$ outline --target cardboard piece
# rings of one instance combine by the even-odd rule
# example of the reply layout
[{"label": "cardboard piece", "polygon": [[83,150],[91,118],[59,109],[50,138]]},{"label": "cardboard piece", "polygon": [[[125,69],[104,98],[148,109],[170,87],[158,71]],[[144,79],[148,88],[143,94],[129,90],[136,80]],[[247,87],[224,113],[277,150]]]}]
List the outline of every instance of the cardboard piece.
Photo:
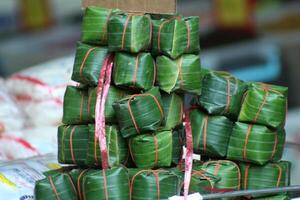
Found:
[{"label": "cardboard piece", "polygon": [[132,12],[154,13],[171,14],[177,13],[176,12],[176,0],[83,0],[81,5],[85,8],[89,6],[98,6],[106,8],[118,8],[125,11]]}]

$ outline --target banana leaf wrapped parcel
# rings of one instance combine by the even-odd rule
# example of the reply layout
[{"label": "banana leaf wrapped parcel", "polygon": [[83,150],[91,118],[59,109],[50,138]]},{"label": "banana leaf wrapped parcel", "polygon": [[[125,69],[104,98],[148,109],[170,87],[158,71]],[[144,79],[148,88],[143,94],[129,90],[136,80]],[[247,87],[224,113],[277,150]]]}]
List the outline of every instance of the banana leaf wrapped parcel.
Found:
[{"label": "banana leaf wrapped parcel", "polygon": [[[122,164],[126,161],[128,155],[128,151],[127,140],[123,139],[116,125],[108,126],[107,124],[105,128],[106,134],[106,141],[108,153],[108,160],[109,166],[113,167]],[[88,135],[89,135],[87,155],[86,164],[91,167],[97,167],[101,166],[102,161],[101,156],[99,141],[95,134],[95,127],[94,123],[89,125],[89,130]]]},{"label": "banana leaf wrapped parcel", "polygon": [[75,164],[80,166],[84,166],[86,161],[87,151],[88,145],[89,130],[87,125],[63,125],[58,128],[58,157],[59,163],[64,164]]},{"label": "banana leaf wrapped parcel", "polygon": [[[113,108],[113,104],[119,100],[125,97],[129,94],[129,92],[118,88],[112,85],[109,88],[107,97],[106,98],[104,116],[105,114],[105,119],[106,123],[113,123],[117,122],[117,117],[115,112]],[[94,121],[95,117],[95,113],[97,94],[97,88],[90,88],[88,94],[88,113],[90,120]]]},{"label": "banana leaf wrapped parcel", "polygon": [[203,73],[202,86],[202,90],[201,94],[197,99],[199,105],[206,110],[209,114],[218,115],[224,115],[235,120],[238,116],[240,109],[244,93],[246,92],[247,87],[248,87],[246,83],[240,80],[225,72],[212,71],[204,70]]},{"label": "banana leaf wrapped parcel", "polygon": [[78,196],[78,198],[79,200],[83,200],[82,188],[82,184],[81,184],[84,177],[91,169],[88,168],[86,169],[75,168],[73,169],[69,172],[69,174],[71,177],[73,182],[76,187],[77,192]]},{"label": "banana leaf wrapped parcel", "polygon": [[188,113],[189,115],[192,129],[193,143],[194,152],[199,154],[208,156],[213,157],[225,157],[227,153],[228,145],[230,137],[233,127],[233,122],[225,116],[215,116],[209,115],[199,110],[195,109]]},{"label": "banana leaf wrapped parcel", "polygon": [[161,93],[161,97],[164,111],[165,117],[165,124],[164,128],[167,129],[173,129],[178,126],[182,124],[183,120],[183,111],[184,107],[183,102],[183,98],[180,96],[174,93],[169,94],[165,93]]},{"label": "banana leaf wrapped parcel", "polygon": [[77,87],[73,86],[68,86],[66,89],[64,97],[63,112],[63,117],[62,122],[65,124],[86,124],[90,122],[88,111],[88,91],[82,88]]},{"label": "banana leaf wrapped parcel", "polygon": [[109,54],[108,53],[108,49],[105,47],[90,46],[90,45],[79,42],[78,41],[75,59],[74,63],[72,76],[72,80],[85,84],[92,86],[97,86],[97,85],[101,70],[105,60]]},{"label": "banana leaf wrapped parcel", "polygon": [[265,84],[259,83],[252,83],[250,88],[247,92],[245,96],[239,116],[238,120],[242,122],[255,123],[264,125],[269,126],[276,129],[284,127],[286,114],[287,110],[287,98],[288,88],[286,87]]},{"label": "banana leaf wrapped parcel", "polygon": [[[269,188],[280,187],[285,187],[290,185],[290,171],[291,163],[287,161],[281,161],[279,162],[269,163],[263,166],[259,166],[250,164],[242,163],[239,164],[241,170],[242,178],[242,189],[246,190],[255,189]],[[265,195],[251,195],[254,197],[260,197]]]},{"label": "banana leaf wrapped parcel", "polygon": [[285,132],[271,129],[265,126],[259,125],[247,124],[239,122],[236,122],[234,126],[232,134],[230,138],[227,155],[227,158],[231,160],[250,162],[260,165],[263,165],[270,161],[280,159],[282,154],[285,137]]},{"label": "banana leaf wrapped parcel", "polygon": [[166,167],[170,167],[172,160],[172,131],[161,131],[156,133],[150,134],[145,134],[136,136],[129,139],[129,147],[131,154],[132,158],[134,162],[138,168],[149,168]]},{"label": "banana leaf wrapped parcel", "polygon": [[[97,88],[89,88],[89,91],[85,88],[81,88],[72,86],[68,86],[66,90],[64,102],[64,106],[63,123],[66,124],[84,124],[93,123],[95,118],[95,110],[97,94]],[[111,85],[109,89],[105,104],[105,119],[107,123],[113,123],[117,121],[116,116],[115,110],[113,108],[113,104],[117,101],[127,96],[129,92],[117,88]]]},{"label": "banana leaf wrapped parcel", "polygon": [[126,138],[137,135],[141,133],[152,131],[156,131],[164,122],[164,112],[162,107],[161,96],[158,88],[155,87],[150,90],[144,93],[140,94],[135,94],[128,97],[122,99],[114,103],[113,107],[116,113],[118,113],[117,117],[121,133],[124,138]]},{"label": "banana leaf wrapped parcel", "polygon": [[216,183],[220,180],[219,178],[210,173],[209,173],[202,171],[192,170],[190,186],[189,187],[189,193],[191,194],[199,192],[201,194],[208,194],[212,192]]},{"label": "banana leaf wrapped parcel", "polygon": [[152,200],[157,199],[164,200],[168,200],[169,197],[180,194],[181,187],[182,183],[182,175],[179,170],[171,169],[167,170],[163,169],[153,170],[133,169],[129,169],[130,183],[130,200]]},{"label": "banana leaf wrapped parcel", "polygon": [[136,53],[147,50],[151,47],[152,31],[152,23],[151,19],[149,15],[133,14],[134,13],[117,12],[110,17],[108,25],[108,45],[109,51],[113,52],[120,51],[125,51],[133,53]]},{"label": "banana leaf wrapped parcel", "polygon": [[108,36],[107,31],[108,31],[107,27],[110,16],[120,11],[117,9],[110,9],[102,8],[94,6],[90,6],[85,9],[85,12],[83,18],[82,28],[81,41],[85,43],[96,45],[107,45]]},{"label": "banana leaf wrapped parcel", "polygon": [[152,53],[156,55],[163,54],[168,56],[174,59],[178,58],[179,56],[185,53],[198,53],[200,49],[199,40],[199,17],[194,16],[185,18],[177,17],[173,17],[168,19],[164,18],[157,20],[153,20],[153,32],[152,49]]},{"label": "banana leaf wrapped parcel", "polygon": [[43,199],[52,200],[62,199],[67,200],[76,200],[78,199],[77,192],[76,188],[71,177],[68,173],[62,172],[56,171],[58,172],[50,171],[46,177],[46,178],[37,181],[35,185],[34,191],[34,195],[36,200],[45,200]]},{"label": "banana leaf wrapped parcel", "polygon": [[171,59],[165,56],[161,56],[157,57],[156,61],[157,69],[157,83],[160,89],[168,93],[175,92],[185,92],[200,95],[201,91],[201,71],[200,60],[199,56],[194,55],[190,54],[186,54],[175,60]]},{"label": "banana leaf wrapped parcel", "polygon": [[89,170],[84,176],[81,183],[82,189],[83,199],[88,200],[105,200],[109,199],[110,200],[114,200],[129,199],[129,177],[126,169],[122,167],[117,167],[119,168],[114,168],[106,170]]},{"label": "banana leaf wrapped parcel", "polygon": [[141,53],[134,55],[126,53],[116,53],[115,56],[114,66],[113,73],[113,81],[116,86],[137,90],[147,90],[151,89],[154,85],[156,76],[156,69],[155,62],[153,58],[150,53]]},{"label": "banana leaf wrapped parcel", "polygon": [[204,163],[199,167],[194,168],[194,170],[199,171],[203,171],[209,173],[213,175],[218,179],[219,177],[219,181],[215,182],[213,189],[210,191],[215,192],[226,192],[240,190],[241,186],[241,173],[238,165],[235,163],[231,161],[227,160],[217,160],[215,161],[208,161]]}]

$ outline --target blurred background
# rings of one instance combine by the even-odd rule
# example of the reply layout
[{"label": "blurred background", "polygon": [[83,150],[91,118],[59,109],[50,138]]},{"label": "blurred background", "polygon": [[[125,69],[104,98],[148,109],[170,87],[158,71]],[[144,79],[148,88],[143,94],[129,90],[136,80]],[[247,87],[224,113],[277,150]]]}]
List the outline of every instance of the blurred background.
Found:
[{"label": "blurred background", "polygon": [[[200,15],[201,58],[203,67],[229,71],[241,79],[249,81],[260,81],[287,86],[289,87],[289,111],[286,130],[288,134],[286,149],[284,159],[293,161],[293,184],[300,184],[300,170],[300,151],[298,143],[300,143],[300,80],[299,76],[300,72],[300,0],[178,0],[178,11],[184,15]],[[1,0],[0,5],[0,76],[5,78],[16,72],[45,61],[65,56],[74,56],[76,43],[80,38],[81,19],[83,11],[80,6],[81,0]]]}]

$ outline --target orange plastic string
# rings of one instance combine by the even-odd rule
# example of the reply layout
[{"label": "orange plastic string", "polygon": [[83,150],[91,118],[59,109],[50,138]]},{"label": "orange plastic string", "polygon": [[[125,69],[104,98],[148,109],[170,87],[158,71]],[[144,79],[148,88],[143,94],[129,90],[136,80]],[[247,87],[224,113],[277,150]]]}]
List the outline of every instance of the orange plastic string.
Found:
[{"label": "orange plastic string", "polygon": [[132,146],[131,148],[132,144],[131,146],[131,141],[130,139],[128,144],[129,150],[129,152],[133,161],[134,161],[134,155],[133,157]]},{"label": "orange plastic string", "polygon": [[126,31],[128,27],[129,22],[132,16],[130,15],[132,14],[128,14],[124,27],[124,29],[122,35],[122,45],[121,49],[124,50],[125,44],[125,37]]},{"label": "orange plastic string", "polygon": [[83,196],[81,189],[81,179],[83,176],[88,170],[89,169],[86,169],[82,171],[79,175],[77,181],[77,187],[79,198],[80,200],[84,199],[83,198],[82,194]]},{"label": "orange plastic string", "polygon": [[191,33],[190,28],[188,22],[189,21],[185,21],[185,23],[187,30],[188,41],[187,42],[187,46],[186,50],[189,50],[190,46],[190,37]]},{"label": "orange plastic string", "polygon": [[179,60],[178,67],[179,71],[180,83],[180,88],[183,89],[183,77],[182,68],[183,60],[182,56]]},{"label": "orange plastic string", "polygon": [[257,112],[253,121],[253,123],[256,123],[257,119],[258,119],[259,115],[260,114],[262,110],[264,105],[265,105],[269,92],[269,90],[265,90],[266,93],[265,93],[262,103],[259,108],[258,112]]},{"label": "orange plastic string", "polygon": [[77,196],[78,196],[76,188],[70,175],[68,174],[66,174],[67,178],[68,176],[69,182],[71,185],[73,190],[76,195]]},{"label": "orange plastic string", "polygon": [[209,181],[210,185],[211,185],[211,189],[215,188],[214,187],[212,183],[212,179],[202,173],[203,172],[205,172],[205,170],[201,170],[199,171],[193,170],[192,173],[191,177],[196,176],[194,175],[199,175],[200,176],[208,181]]},{"label": "orange plastic string", "polygon": [[137,97],[148,96],[152,97],[155,102],[157,105],[159,109],[161,114],[161,119],[163,116],[163,110],[160,104],[155,96],[151,94],[137,94],[133,95],[129,98],[128,103],[128,107],[129,113],[131,117],[133,123],[137,132],[140,133],[140,131],[137,124],[131,108],[131,102],[133,98]]},{"label": "orange plastic string", "polygon": [[154,70],[153,75],[153,84],[151,85],[154,85],[156,80],[156,70],[157,68],[156,63],[153,58],[153,66]]},{"label": "orange plastic string", "polygon": [[[231,161],[225,160],[220,160],[216,163],[219,163],[221,167],[221,163],[223,162],[224,163],[229,163],[235,165],[236,168],[238,173],[238,190],[240,189],[241,183],[241,174],[239,166],[235,163]],[[216,162],[217,161],[208,161],[204,163],[202,164],[204,165],[208,165]],[[215,175],[216,176],[218,172],[220,167],[217,167],[216,168],[214,173]]]},{"label": "orange plastic string", "polygon": [[160,190],[159,177],[158,173],[161,172],[165,171],[163,170],[142,170],[138,172],[132,177],[132,179],[130,185],[130,200],[132,200],[133,196],[133,185],[136,177],[142,173],[147,172],[154,173],[152,174],[156,177],[155,178],[157,189],[157,200],[160,200]]},{"label": "orange plastic string", "polygon": [[275,137],[275,140],[273,149],[271,157],[273,159],[276,153],[278,144],[278,133],[276,132],[274,133]]},{"label": "orange plastic string", "polygon": [[183,119],[183,115],[184,109],[183,101],[181,101],[180,108],[180,121],[184,120]]},{"label": "orange plastic string", "polygon": [[[108,22],[112,14],[112,9],[109,9],[109,11],[106,19],[104,28],[103,32],[106,33],[107,32],[107,28]],[[105,39],[106,34],[103,34],[102,37],[102,42],[104,42],[106,38]]]},{"label": "orange plastic string", "polygon": [[77,126],[74,126],[71,131],[70,136],[70,141],[69,139],[70,145],[70,151],[72,160],[74,164],[76,164],[75,155],[74,157],[73,142],[73,137],[76,127]]},{"label": "orange plastic string", "polygon": [[51,187],[55,195],[55,199],[58,200],[60,200],[59,196],[53,181],[51,176],[48,176],[48,179],[51,185]]},{"label": "orange plastic string", "polygon": [[167,20],[160,24],[158,33],[158,37],[157,41],[158,43],[157,44],[158,50],[160,53],[161,49],[161,33],[163,28],[165,24],[173,20],[175,18],[170,18],[172,19]]},{"label": "orange plastic string", "polygon": [[247,146],[249,139],[250,133],[251,135],[251,130],[253,126],[252,123],[250,126],[249,124],[248,130],[246,134],[246,137],[244,145],[244,157],[243,155],[245,162],[247,159]]},{"label": "orange plastic string", "polygon": [[247,190],[248,177],[249,173],[250,164],[247,164],[246,168],[245,168],[244,183],[244,190]]},{"label": "orange plastic string", "polygon": [[86,53],[84,57],[82,64],[81,62],[80,71],[80,77],[84,82],[88,82],[83,75],[83,70],[86,62],[90,54],[93,50],[97,49],[97,47],[95,47],[90,49],[89,49]]},{"label": "orange plastic string", "polygon": [[105,169],[102,170],[103,176],[103,181],[105,194],[106,200],[109,200],[109,197],[107,187],[107,180],[106,176]]},{"label": "orange plastic string", "polygon": [[282,169],[280,165],[276,164],[275,163],[275,167],[276,165],[279,171],[277,182],[276,186],[279,187],[280,186],[280,182],[282,177]]},{"label": "orange plastic string", "polygon": [[214,177],[215,176],[218,174],[220,168],[221,162],[220,164],[220,159],[217,163],[214,173]]}]

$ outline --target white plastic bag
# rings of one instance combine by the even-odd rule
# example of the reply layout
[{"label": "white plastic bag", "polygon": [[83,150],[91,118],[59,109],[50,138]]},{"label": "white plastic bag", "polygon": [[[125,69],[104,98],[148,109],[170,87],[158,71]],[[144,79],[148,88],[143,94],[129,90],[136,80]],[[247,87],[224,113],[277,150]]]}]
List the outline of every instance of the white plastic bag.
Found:
[{"label": "white plastic bag", "polygon": [[45,128],[40,128],[28,129],[20,131],[12,131],[8,133],[3,133],[0,137],[0,160],[12,160],[26,158],[39,155],[44,155],[49,153],[56,154],[57,152],[57,127],[43,127]]},{"label": "white plastic bag", "polygon": [[65,89],[67,85],[70,81],[71,74],[73,66],[74,59],[72,56],[58,59],[37,65],[19,72],[11,76],[7,81],[7,86],[9,90],[13,95],[17,96],[21,96],[30,97],[31,99],[38,100],[58,99],[62,99],[64,94]]},{"label": "white plastic bag", "polygon": [[75,85],[75,82],[71,81],[71,75],[74,61],[74,57],[70,56],[40,64],[12,75],[6,82],[7,87],[10,92],[16,99],[19,104],[23,109],[27,120],[26,123],[26,127],[58,126],[62,119],[63,101],[64,93],[67,85]]},{"label": "white plastic bag", "polygon": [[55,155],[48,154],[48,155],[36,157],[24,160],[20,160],[9,162],[4,163],[0,163],[0,198],[4,200],[30,200],[34,199],[34,189],[36,181],[44,178],[43,172],[59,168],[60,167],[57,163]]},{"label": "white plastic bag", "polygon": [[24,126],[24,118],[23,114],[18,106],[13,99],[9,95],[4,87],[4,83],[0,80],[0,133],[1,133],[5,131],[10,132],[8,131],[13,131],[22,129]]}]

